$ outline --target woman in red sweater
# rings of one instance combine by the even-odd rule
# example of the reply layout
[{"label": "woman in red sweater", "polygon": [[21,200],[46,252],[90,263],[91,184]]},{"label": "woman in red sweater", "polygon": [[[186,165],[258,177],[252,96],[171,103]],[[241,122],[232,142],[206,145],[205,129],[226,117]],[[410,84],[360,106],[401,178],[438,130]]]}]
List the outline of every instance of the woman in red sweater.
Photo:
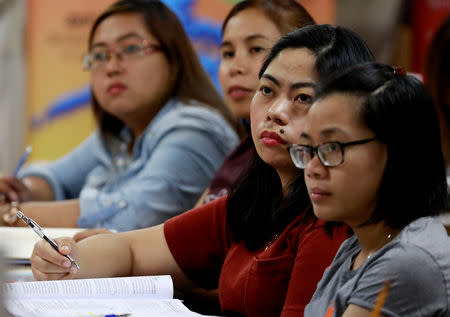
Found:
[{"label": "woman in red sweater", "polygon": [[280,37],[302,26],[314,24],[316,23],[302,5],[293,0],[244,0],[236,4],[227,15],[222,26],[222,42],[220,46],[221,60],[219,70],[219,80],[225,102],[242,124],[245,133],[240,144],[236,148],[224,161],[201,198],[197,203],[196,207],[212,201],[220,197],[228,195],[232,186],[248,164],[255,151],[250,132],[249,122],[250,116],[250,104],[258,85],[258,73],[264,60],[271,48]]},{"label": "woman in red sweater", "polygon": [[257,153],[229,195],[176,217],[157,227],[117,234],[103,234],[94,236],[76,243],[70,238],[57,239],[62,254],[71,254],[82,268],[78,271],[70,266],[69,261],[43,241],[35,246],[31,260],[34,277],[39,280],[136,275],[171,274],[176,290],[188,295],[199,288],[208,289],[218,288],[222,313],[228,315],[265,316],[301,316],[319,281],[325,268],[330,264],[341,242],[349,236],[347,227],[316,220],[312,212],[302,173],[297,170],[290,159],[287,147],[297,139],[313,97],[315,87],[319,80],[334,70],[373,59],[372,55],[363,41],[353,32],[343,28],[326,25],[314,25],[301,28],[281,38],[272,49],[259,72],[260,81],[250,109],[252,139]]}]

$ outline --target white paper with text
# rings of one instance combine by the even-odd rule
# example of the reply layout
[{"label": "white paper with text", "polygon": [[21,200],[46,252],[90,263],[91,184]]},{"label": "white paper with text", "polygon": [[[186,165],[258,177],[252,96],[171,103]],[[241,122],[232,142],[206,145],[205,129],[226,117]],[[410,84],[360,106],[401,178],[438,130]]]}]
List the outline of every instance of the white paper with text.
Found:
[{"label": "white paper with text", "polygon": [[171,277],[167,276],[146,276],[88,279],[29,282],[4,283],[5,306],[14,317],[90,317],[96,315],[119,314],[130,314],[134,317],[150,317],[154,316],[177,317],[183,317],[202,316],[191,311],[179,300],[173,298],[173,283]]},{"label": "white paper with text", "polygon": [[129,313],[132,317],[145,316],[167,316],[171,315],[176,316],[200,316],[190,311],[178,299],[169,299],[155,300],[144,298],[123,298],[119,299],[115,298],[91,299],[82,298],[76,299],[59,299],[45,299],[37,300],[33,299],[23,300],[8,300],[6,303],[8,311],[15,317],[43,317],[48,316],[81,317],[97,315],[116,314],[122,314]]},{"label": "white paper with text", "polygon": [[173,284],[170,276],[166,275],[164,276],[146,276],[107,278],[67,280],[29,282],[7,283],[4,286],[5,297],[12,299],[29,299],[60,298],[102,298],[139,297],[145,297],[153,299],[169,299],[173,298]]}]

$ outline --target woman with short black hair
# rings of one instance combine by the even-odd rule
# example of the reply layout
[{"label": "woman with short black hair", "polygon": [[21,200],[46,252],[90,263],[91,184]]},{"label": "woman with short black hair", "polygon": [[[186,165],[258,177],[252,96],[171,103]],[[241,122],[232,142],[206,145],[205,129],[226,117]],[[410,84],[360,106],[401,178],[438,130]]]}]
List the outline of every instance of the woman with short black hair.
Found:
[{"label": "woman with short black hair", "polygon": [[422,83],[402,70],[385,65],[370,63],[352,67],[332,76],[317,88],[315,100],[308,114],[304,130],[300,137],[300,144],[293,145],[290,149],[291,156],[295,164],[304,171],[305,179],[315,214],[321,220],[343,222],[352,228],[355,235],[343,243],[333,262],[323,276],[313,297],[305,310],[305,316],[334,316],[357,317],[370,316],[384,283],[390,284],[380,316],[450,316],[450,241],[444,228],[437,215],[443,210],[447,193],[445,171],[441,147],[438,121],[431,98]]}]

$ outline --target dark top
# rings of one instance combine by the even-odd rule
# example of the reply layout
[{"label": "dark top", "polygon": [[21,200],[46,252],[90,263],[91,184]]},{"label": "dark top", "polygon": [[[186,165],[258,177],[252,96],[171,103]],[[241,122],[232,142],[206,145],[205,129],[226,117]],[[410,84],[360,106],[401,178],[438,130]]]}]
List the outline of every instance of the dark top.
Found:
[{"label": "dark top", "polygon": [[204,203],[210,202],[220,197],[228,195],[232,186],[247,166],[250,160],[256,152],[251,137],[247,135],[229,156],[226,157],[222,165],[216,173],[209,186],[209,190],[208,194],[205,198]]}]

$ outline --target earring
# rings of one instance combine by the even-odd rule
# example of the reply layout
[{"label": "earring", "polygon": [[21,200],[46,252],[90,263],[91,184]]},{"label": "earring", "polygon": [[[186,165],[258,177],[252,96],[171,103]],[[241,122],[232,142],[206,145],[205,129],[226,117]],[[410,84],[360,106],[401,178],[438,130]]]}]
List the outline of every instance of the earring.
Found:
[{"label": "earring", "polygon": [[284,129],[280,129],[280,134],[284,134],[285,130],[284,132]]}]

